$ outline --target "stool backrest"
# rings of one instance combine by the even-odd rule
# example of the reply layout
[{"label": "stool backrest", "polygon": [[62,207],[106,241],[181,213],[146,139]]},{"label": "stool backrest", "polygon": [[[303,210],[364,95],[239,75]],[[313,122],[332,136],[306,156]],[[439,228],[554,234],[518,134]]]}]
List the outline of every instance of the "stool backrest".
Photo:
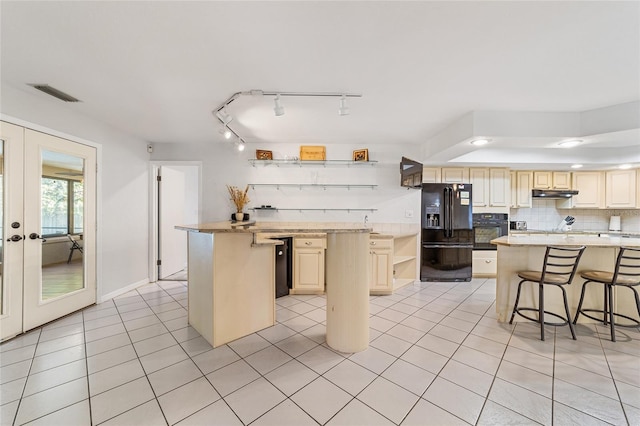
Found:
[{"label": "stool backrest", "polygon": [[613,277],[612,284],[615,286],[618,280],[623,281],[628,284],[633,282],[640,283],[640,248],[622,247],[621,246],[617,259]]},{"label": "stool backrest", "polygon": [[541,278],[542,282],[550,282],[556,284],[568,284],[572,281],[577,269],[579,261],[585,249],[585,246],[575,247],[563,247],[547,246],[545,254],[543,268]]}]

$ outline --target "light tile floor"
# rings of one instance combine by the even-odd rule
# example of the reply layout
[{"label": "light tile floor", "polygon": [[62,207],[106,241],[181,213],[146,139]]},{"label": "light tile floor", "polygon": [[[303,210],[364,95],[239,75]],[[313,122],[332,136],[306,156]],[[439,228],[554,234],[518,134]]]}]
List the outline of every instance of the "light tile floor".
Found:
[{"label": "light tile floor", "polygon": [[415,283],[391,296],[371,297],[370,349],[353,355],[334,352],[325,345],[325,298],[316,296],[288,296],[277,300],[277,320],[275,326],[214,349],[187,323],[187,283],[166,281],[147,285],[118,298],[80,311],[0,345],[1,424],[82,425],[96,424],[115,425],[318,425],[488,425],[525,424],[564,425],[640,425],[640,330],[619,328],[617,344],[610,341],[607,329],[600,326],[578,326],[578,340],[573,342],[566,327],[549,327],[546,342],[540,342],[538,325],[524,322],[511,326],[495,321],[495,280],[488,279],[462,283]]}]

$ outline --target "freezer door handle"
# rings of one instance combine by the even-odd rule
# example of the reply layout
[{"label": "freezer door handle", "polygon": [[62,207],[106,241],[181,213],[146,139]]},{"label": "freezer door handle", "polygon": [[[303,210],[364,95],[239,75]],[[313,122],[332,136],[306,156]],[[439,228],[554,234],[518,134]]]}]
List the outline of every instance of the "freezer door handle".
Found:
[{"label": "freezer door handle", "polygon": [[459,244],[454,245],[440,244],[423,244],[422,247],[425,248],[462,248],[473,249],[473,245]]}]

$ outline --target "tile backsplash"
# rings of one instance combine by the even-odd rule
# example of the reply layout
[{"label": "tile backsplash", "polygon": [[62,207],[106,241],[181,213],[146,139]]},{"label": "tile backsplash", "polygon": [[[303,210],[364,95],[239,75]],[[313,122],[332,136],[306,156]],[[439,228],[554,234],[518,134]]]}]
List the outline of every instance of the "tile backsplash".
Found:
[{"label": "tile backsplash", "polygon": [[572,229],[578,231],[608,231],[610,216],[621,216],[621,224],[622,232],[627,232],[640,233],[640,210],[594,209],[563,209],[557,208],[555,200],[546,200],[534,199],[531,208],[510,209],[510,220],[526,221],[529,230],[553,230],[557,229],[563,219],[569,215],[575,217],[575,222],[572,226]]}]

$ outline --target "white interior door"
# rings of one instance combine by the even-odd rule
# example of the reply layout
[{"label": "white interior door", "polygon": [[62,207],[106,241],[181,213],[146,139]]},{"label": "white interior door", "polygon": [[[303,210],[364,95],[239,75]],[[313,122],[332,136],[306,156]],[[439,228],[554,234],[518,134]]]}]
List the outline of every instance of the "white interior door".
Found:
[{"label": "white interior door", "polygon": [[185,269],[187,262],[187,245],[186,232],[177,230],[174,226],[188,224],[185,213],[186,201],[186,180],[184,171],[170,166],[160,166],[157,173],[161,177],[158,181],[159,188],[158,193],[158,215],[159,263],[158,276],[160,280]]},{"label": "white interior door", "polygon": [[24,246],[23,199],[23,182],[24,128],[0,121],[1,174],[0,192],[1,214],[0,226],[2,226],[0,244],[0,294],[1,300],[0,311],[0,340],[22,333],[22,315],[23,311],[22,296]]},{"label": "white interior door", "polygon": [[3,240],[6,244],[2,292],[3,309],[2,326],[2,339],[24,332],[94,303],[96,299],[96,148],[19,127],[1,123],[4,153],[4,178],[3,229],[11,228],[11,236],[3,231]]}]

